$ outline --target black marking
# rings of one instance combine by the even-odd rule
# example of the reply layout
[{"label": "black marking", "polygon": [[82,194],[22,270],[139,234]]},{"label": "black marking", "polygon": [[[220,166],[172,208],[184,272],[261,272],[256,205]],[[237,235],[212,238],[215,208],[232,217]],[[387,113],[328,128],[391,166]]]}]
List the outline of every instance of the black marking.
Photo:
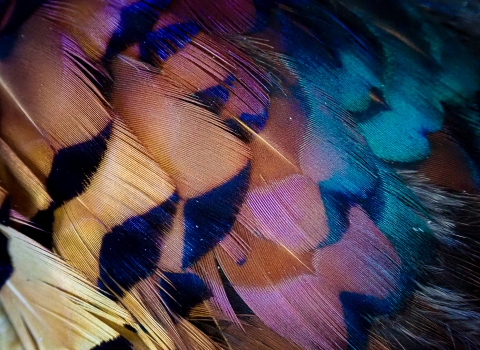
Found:
[{"label": "black marking", "polygon": [[295,15],[288,13],[281,12],[277,15],[281,26],[282,37],[282,41],[285,48],[285,53],[296,58],[297,62],[301,62],[301,68],[305,74],[312,74],[319,64],[326,65],[331,68],[336,69],[340,68],[342,64],[339,58],[339,52],[334,50],[335,46],[328,46],[323,37],[317,36],[310,32],[306,32]]},{"label": "black marking", "polygon": [[369,196],[362,201],[359,201],[359,203],[374,223],[376,224],[386,215],[385,211],[386,201],[386,197],[389,190],[385,188],[383,180],[379,177],[376,184],[375,189],[371,192]]},{"label": "black marking", "polygon": [[[381,184],[379,177],[376,177],[372,187],[364,186],[361,192],[356,193],[351,191],[344,184],[349,182],[352,179],[344,178],[338,174],[327,180],[319,183],[319,187],[321,195],[325,208],[329,230],[329,234],[326,240],[319,243],[318,248],[330,245],[338,242],[349,227],[349,212],[353,205],[360,205],[372,218],[380,213],[384,211],[384,200],[376,196],[378,188]],[[375,174],[378,170],[374,170]]]},{"label": "black marking", "polygon": [[112,78],[108,74],[103,67],[89,61],[87,62],[82,58],[74,54],[67,51],[66,53],[69,57],[72,63],[85,75],[84,79],[88,79],[92,83],[95,88],[93,88],[88,85],[86,85],[93,94],[101,101],[105,98],[110,101],[111,97],[114,83]]},{"label": "black marking", "polygon": [[163,63],[164,62],[179,50],[184,48],[186,44],[190,43],[192,37],[197,35],[200,29],[198,25],[190,21],[189,22],[179,23],[170,25],[147,34],[145,40],[140,44],[141,60],[150,64],[155,65],[159,58]]},{"label": "black marking", "polygon": [[17,39],[18,34],[17,33],[14,33],[10,34],[0,35],[0,60],[8,58],[8,57],[15,46]]},{"label": "black marking", "polygon": [[[261,132],[264,128],[267,122],[268,118],[268,105],[262,113],[256,114],[242,113],[238,119],[256,133]],[[247,143],[251,141],[253,137],[252,132],[243,126],[241,124],[238,120],[231,118],[224,121],[224,122],[231,132],[233,132],[238,138]]]},{"label": "black marking", "polygon": [[[14,6],[13,10],[8,20],[4,26],[0,31],[0,35],[11,33],[17,31],[21,27],[40,6],[46,2],[46,0],[16,0]],[[0,24],[6,20],[4,17],[7,13],[8,9],[11,5],[12,1],[3,1],[0,5]]]},{"label": "black marking", "polygon": [[22,226],[20,230],[22,233],[34,240],[49,250],[53,250],[53,238],[52,233],[53,229],[54,215],[55,205],[54,207],[53,202],[46,210],[38,211],[34,217],[30,219],[30,223]]},{"label": "black marking", "polygon": [[290,9],[292,13],[303,12],[307,9],[311,11],[313,3],[311,0],[253,0],[256,10],[256,22],[253,31],[254,32],[262,31],[267,24],[274,22],[275,18],[275,14],[279,12],[275,10],[281,5],[285,5]]},{"label": "black marking", "polygon": [[[12,1],[4,0],[0,4],[0,24],[4,23],[3,28],[0,28],[0,59],[4,59],[8,57],[12,51],[18,39],[19,33],[22,26],[30,17],[46,0],[18,0],[12,5]],[[13,11],[10,12],[10,16],[8,19],[3,17],[10,11],[11,6],[14,6]]]},{"label": "black marking", "polygon": [[8,239],[4,234],[0,232],[0,290],[8,279],[9,279],[13,272],[13,268],[10,256],[8,250]]},{"label": "black marking", "polygon": [[217,262],[217,266],[222,283],[229,302],[233,309],[236,315],[254,315],[254,313],[237,292],[228,279],[223,270]]},{"label": "black marking", "polygon": [[264,128],[268,119],[268,112],[266,108],[262,113],[258,114],[253,114],[243,113],[239,118],[240,120],[257,133],[261,132]]},{"label": "black marking", "polygon": [[392,307],[386,300],[382,300],[372,296],[348,292],[340,292],[340,300],[343,306],[344,316],[347,328],[348,338],[348,350],[364,349],[367,347],[369,336],[369,329],[374,317],[383,314],[387,314],[391,311]]},{"label": "black marking", "polygon": [[[313,6],[303,5],[299,2],[292,0],[288,0],[298,11],[293,16],[294,20],[298,21],[304,28],[308,28],[313,42],[321,42],[331,59],[333,59],[330,64],[334,63],[333,67],[341,68],[342,65],[340,57],[342,52],[347,51],[352,51],[368,60],[373,70],[380,75],[384,68],[383,55],[383,45],[379,39],[371,32],[369,28],[359,16],[345,8],[340,11],[338,7],[332,5],[327,2]],[[293,42],[295,46],[295,38],[291,38]],[[304,0],[308,3],[311,0]]]},{"label": "black marking", "polygon": [[144,42],[148,33],[151,32],[160,15],[158,11],[164,10],[170,4],[170,0],[142,0],[134,3],[123,8],[120,15],[120,22],[117,28],[114,32],[108,44],[103,60],[107,67],[110,60],[123,51],[134,44]]},{"label": "black marking", "polygon": [[100,279],[98,283],[99,287],[105,291],[110,290],[118,296],[124,296],[124,290],[128,290],[137,282],[151,275],[154,271],[160,256],[161,238],[171,227],[176,210],[176,204],[179,198],[175,193],[167,201],[143,215],[134,217],[127,220],[121,225],[115,227],[107,234],[103,238],[99,261],[100,267]]},{"label": "black marking", "polygon": [[331,190],[328,185],[321,183],[319,185],[321,195],[325,208],[325,212],[327,219],[329,229],[329,233],[327,239],[319,244],[318,248],[330,245],[338,242],[349,227],[349,223],[348,219],[349,211],[352,205],[350,200],[347,195],[342,192]]},{"label": "black marking", "polygon": [[[356,0],[350,2],[353,8],[357,8],[361,10],[357,12],[363,11],[368,14],[368,19],[378,19],[379,26],[386,28],[390,28],[391,31],[402,37],[407,38],[413,43],[414,47],[420,48],[424,52],[426,57],[431,57],[430,45],[428,41],[428,37],[422,29],[423,21],[418,17],[411,14],[409,7],[406,2],[394,0]],[[364,19],[357,22],[363,23],[368,22]]]},{"label": "black marking", "polygon": [[8,197],[4,199],[3,203],[0,203],[0,224],[5,225],[7,225],[10,219],[11,201],[10,196],[8,196]]},{"label": "black marking", "polygon": [[125,328],[130,331],[134,333],[138,333],[138,331],[133,327],[129,324],[124,324],[124,328]]},{"label": "black marking", "polygon": [[163,272],[167,280],[162,279],[160,282],[160,296],[167,306],[169,311],[183,317],[187,317],[191,309],[198,304],[212,296],[211,292],[202,280],[196,274],[190,273],[173,273]]},{"label": "black marking", "polygon": [[105,341],[91,349],[92,350],[132,350],[134,349],[133,344],[128,341],[128,340],[121,336],[118,336],[117,338],[107,341]]},{"label": "black marking", "polygon": [[97,136],[90,140],[59,150],[54,158],[51,171],[47,179],[46,184],[48,192],[54,201],[57,207],[69,200],[82,193],[88,185],[92,176],[95,172],[100,164],[107,148],[107,142],[110,136],[112,128],[112,123],[109,123]]},{"label": "black marking", "polygon": [[480,92],[477,92],[475,101],[468,106],[455,106],[443,102],[442,106],[445,112],[445,118],[444,125],[451,135],[455,138],[455,142],[459,144],[462,148],[469,156],[473,162],[472,166],[477,170],[472,173],[475,180],[477,187],[480,188]]},{"label": "black marking", "polygon": [[147,4],[160,11],[164,10],[170,5],[171,1],[172,0],[143,0],[143,3]]},{"label": "black marking", "polygon": [[251,132],[245,128],[235,119],[230,118],[230,119],[225,120],[224,122],[227,128],[237,137],[244,142],[247,143],[251,141],[253,136]]},{"label": "black marking", "polygon": [[185,242],[182,263],[182,267],[186,268],[190,266],[201,257],[222,240],[230,231],[243,200],[248,187],[251,166],[249,161],[246,167],[230,180],[224,184],[200,196],[188,200],[185,204],[184,210],[185,224]]},{"label": "black marking", "polygon": [[267,23],[268,23],[271,16],[271,13],[273,9],[276,4],[274,0],[253,0],[257,13],[257,22],[255,26],[254,31],[259,31],[263,30]]},{"label": "black marking", "polygon": [[205,108],[214,113],[218,115],[221,111],[227,102],[230,96],[229,88],[233,88],[234,77],[230,74],[225,80],[223,84],[220,84],[195,93],[194,97],[200,101]]}]

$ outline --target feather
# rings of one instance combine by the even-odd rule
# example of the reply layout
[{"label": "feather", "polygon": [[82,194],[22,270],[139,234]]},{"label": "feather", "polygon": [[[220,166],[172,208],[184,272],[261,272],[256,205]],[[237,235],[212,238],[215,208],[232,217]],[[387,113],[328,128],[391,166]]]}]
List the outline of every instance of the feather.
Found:
[{"label": "feather", "polygon": [[478,191],[480,187],[480,140],[478,30],[472,23],[477,5],[426,1],[329,0],[325,1],[255,0],[207,1],[199,0],[16,0],[0,4],[0,220],[5,253],[0,258],[1,343],[7,348],[138,349],[319,349],[473,348],[478,342]]},{"label": "feather", "polygon": [[1,328],[0,332],[1,336],[0,339],[2,348],[6,349],[19,350],[23,349],[22,345],[10,321],[3,308],[2,307],[0,311],[1,317]]},{"label": "feather", "polygon": [[[113,341],[121,335],[107,324],[112,323],[120,327],[132,321],[126,311],[95,290],[85,279],[69,266],[33,241],[11,228],[1,226],[3,246],[2,286],[0,301],[8,320],[3,324],[8,328],[14,327],[14,331],[2,332],[2,342],[10,342],[14,347],[16,336],[20,339],[25,349],[57,349],[62,348],[89,349],[104,342]],[[9,260],[11,265],[5,265],[5,260]],[[55,331],[55,337],[50,335]],[[6,269],[10,270],[7,276]]]}]

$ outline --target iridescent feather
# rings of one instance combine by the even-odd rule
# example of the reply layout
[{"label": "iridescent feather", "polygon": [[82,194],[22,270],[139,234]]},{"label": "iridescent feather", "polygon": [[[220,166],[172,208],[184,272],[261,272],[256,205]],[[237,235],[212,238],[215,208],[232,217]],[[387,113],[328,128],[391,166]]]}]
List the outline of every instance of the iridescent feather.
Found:
[{"label": "iridescent feather", "polygon": [[0,331],[0,346],[7,349],[409,349],[473,349],[480,343],[479,267],[480,159],[480,83],[478,3],[454,1],[334,0],[7,0],[0,3]]}]

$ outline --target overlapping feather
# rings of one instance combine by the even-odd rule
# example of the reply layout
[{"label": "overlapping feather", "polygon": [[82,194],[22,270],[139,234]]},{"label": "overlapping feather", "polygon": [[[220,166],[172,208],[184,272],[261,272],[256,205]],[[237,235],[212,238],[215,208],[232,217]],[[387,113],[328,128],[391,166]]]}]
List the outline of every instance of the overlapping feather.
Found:
[{"label": "overlapping feather", "polygon": [[[449,348],[444,331],[461,323],[443,316],[454,313],[433,300],[441,293],[443,302],[453,301],[466,323],[479,317],[468,296],[478,285],[474,272],[466,286],[451,285],[431,271],[438,269],[444,249],[452,243],[457,255],[466,252],[451,242],[461,241],[445,223],[477,227],[478,223],[463,223],[458,213],[443,223],[451,202],[436,210],[416,184],[410,190],[396,172],[405,167],[450,190],[478,191],[478,113],[473,106],[480,73],[470,45],[463,45],[455,34],[429,19],[415,4],[371,1],[321,1],[65,0],[33,3],[21,11],[22,1],[6,6],[0,32],[0,180],[11,198],[10,224],[26,223],[19,229],[63,258],[71,267],[12,229],[6,229],[12,242],[13,273],[0,292],[6,294],[12,283],[32,273],[39,286],[38,295],[28,294],[43,311],[57,292],[61,311],[74,300],[99,319],[82,320],[83,337],[65,338],[62,334],[45,337],[46,348],[87,348],[125,336],[121,346],[153,349],[276,348],[334,349],[396,347],[395,341]],[[39,346],[44,330],[30,318],[31,336],[12,311],[19,300],[8,299],[1,303],[25,348]],[[96,292],[82,279],[65,290],[49,289],[74,277],[74,267],[101,290]],[[455,340],[468,347],[480,337],[467,326],[466,335],[455,333]],[[430,328],[409,325],[408,316],[416,321],[433,315]],[[455,170],[441,170],[449,156],[459,163]],[[37,270],[25,271],[29,258],[43,263]],[[64,273],[52,281],[48,270],[56,268]],[[51,315],[44,327],[62,327]],[[16,344],[13,332],[6,332],[2,340]],[[474,126],[467,138],[465,125]],[[460,262],[461,271],[472,269]]]},{"label": "overlapping feather", "polygon": [[12,272],[2,287],[0,299],[2,305],[3,323],[2,342],[6,349],[14,348],[31,349],[89,349],[121,337],[114,327],[121,328],[126,324],[133,323],[128,312],[101,294],[76,271],[32,240],[11,228],[1,226],[3,259],[7,258],[11,260]]}]

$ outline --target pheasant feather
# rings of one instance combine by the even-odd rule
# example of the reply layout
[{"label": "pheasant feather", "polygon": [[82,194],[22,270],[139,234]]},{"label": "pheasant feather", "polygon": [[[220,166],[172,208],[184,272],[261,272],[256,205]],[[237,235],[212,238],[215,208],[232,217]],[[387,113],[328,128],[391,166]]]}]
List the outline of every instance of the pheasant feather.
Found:
[{"label": "pheasant feather", "polygon": [[0,222],[0,347],[7,349],[419,349],[473,349],[480,343],[479,273],[480,155],[480,69],[476,2],[343,0],[8,0],[0,3]]}]

